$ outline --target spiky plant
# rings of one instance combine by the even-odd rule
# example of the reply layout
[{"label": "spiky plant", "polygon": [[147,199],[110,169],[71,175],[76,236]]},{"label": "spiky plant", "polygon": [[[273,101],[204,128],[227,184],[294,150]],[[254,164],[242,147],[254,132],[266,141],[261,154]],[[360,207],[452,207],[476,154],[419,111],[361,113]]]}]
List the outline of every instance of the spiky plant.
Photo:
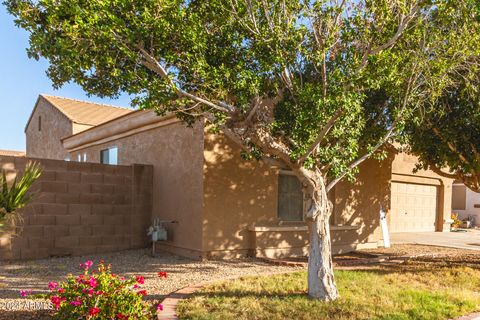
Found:
[{"label": "spiky plant", "polygon": [[38,163],[33,162],[29,162],[26,167],[23,175],[18,181],[18,177],[15,178],[10,186],[7,180],[7,175],[5,170],[2,170],[0,177],[0,231],[3,231],[6,226],[11,222],[16,221],[18,217],[17,210],[27,205],[33,196],[30,192],[29,194],[28,191],[33,184],[41,175],[42,171]]}]

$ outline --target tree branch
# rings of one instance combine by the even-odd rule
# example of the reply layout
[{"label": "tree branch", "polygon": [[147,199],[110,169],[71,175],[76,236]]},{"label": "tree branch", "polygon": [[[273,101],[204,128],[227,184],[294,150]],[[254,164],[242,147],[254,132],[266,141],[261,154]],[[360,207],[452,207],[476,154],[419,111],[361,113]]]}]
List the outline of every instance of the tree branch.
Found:
[{"label": "tree branch", "polygon": [[392,125],[392,127],[389,131],[380,142],[375,145],[372,149],[361,157],[356,160],[349,165],[347,170],[344,171],[341,175],[330,182],[327,186],[327,192],[328,192],[341,180],[346,176],[349,170],[351,170],[359,165],[369,158],[372,155],[388,140],[393,132],[394,127]]},{"label": "tree branch", "polygon": [[410,22],[416,15],[419,11],[420,7],[417,3],[412,9],[407,16],[402,16],[400,22],[400,23],[396,32],[387,42],[371,50],[370,53],[374,55],[390,47],[395,44],[402,34]]},{"label": "tree branch", "polygon": [[229,114],[233,112],[233,107],[232,107],[225,103],[221,102],[218,104],[212,102],[187,92],[178,87],[170,77],[167,72],[165,68],[149,53],[140,45],[135,45],[136,49],[141,53],[145,60],[141,62],[145,67],[159,75],[161,78],[165,79],[172,88],[178,95],[186,97],[196,102],[198,102],[213,108],[219,111]]},{"label": "tree branch", "polygon": [[336,121],[343,113],[343,109],[338,109],[325,125],[322,129],[317,136],[315,140],[307,150],[307,151],[304,155],[299,158],[297,162],[300,164],[302,164],[315,150],[334,125]]},{"label": "tree branch", "polygon": [[443,171],[438,167],[431,162],[428,163],[428,168],[434,172],[435,173],[443,177],[453,179],[459,180],[459,176],[455,174],[449,173],[447,173]]}]

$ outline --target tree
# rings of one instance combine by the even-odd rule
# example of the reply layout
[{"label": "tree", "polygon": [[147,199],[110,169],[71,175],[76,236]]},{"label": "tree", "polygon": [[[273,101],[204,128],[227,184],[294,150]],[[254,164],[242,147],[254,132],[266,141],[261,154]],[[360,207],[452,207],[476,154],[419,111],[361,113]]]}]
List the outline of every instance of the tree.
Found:
[{"label": "tree", "polygon": [[189,125],[201,118],[206,118],[214,130],[220,131],[242,147],[244,158],[271,159],[292,170],[301,182],[308,201],[306,216],[310,230],[309,295],[317,299],[334,300],[338,297],[332,266],[329,217],[333,208],[326,195],[342,178],[354,179],[359,164],[369,157],[385,157],[382,146],[393,141],[407,142],[411,131],[406,130],[408,124],[421,121],[419,111],[436,103],[446,88],[453,85],[452,77],[459,70],[463,70],[468,59],[478,53],[479,40],[475,30],[480,30],[476,0],[349,0],[310,1],[296,0],[135,0],[5,0],[9,11],[17,18],[16,23],[30,33],[29,56],[36,59],[44,56],[50,63],[47,73],[56,88],[72,80],[91,94],[114,97],[123,92],[134,95],[133,105],[155,110],[159,114],[174,113]]},{"label": "tree", "polygon": [[466,64],[467,68],[456,73],[454,79],[454,84],[446,89],[434,105],[425,107],[421,118],[411,122],[408,127],[409,135],[409,142],[407,146],[407,151],[420,155],[418,169],[430,169],[440,175],[461,181],[473,191],[480,192],[480,150],[478,142],[480,138],[480,55]]}]

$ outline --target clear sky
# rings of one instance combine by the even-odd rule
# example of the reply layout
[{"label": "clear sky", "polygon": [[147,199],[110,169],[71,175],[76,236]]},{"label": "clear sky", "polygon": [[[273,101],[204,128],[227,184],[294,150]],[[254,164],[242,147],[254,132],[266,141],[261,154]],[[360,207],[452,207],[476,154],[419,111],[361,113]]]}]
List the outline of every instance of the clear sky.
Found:
[{"label": "clear sky", "polygon": [[103,99],[96,97],[88,97],[77,84],[69,84],[58,90],[53,90],[50,79],[44,74],[49,64],[44,60],[38,61],[28,58],[26,52],[28,45],[28,33],[14,25],[13,18],[7,13],[5,7],[0,3],[0,120],[0,149],[18,150],[25,151],[25,139],[24,128],[39,94],[43,93],[53,95],[97,102],[101,102],[115,105],[128,107],[130,101],[127,96],[122,97],[117,100]]}]

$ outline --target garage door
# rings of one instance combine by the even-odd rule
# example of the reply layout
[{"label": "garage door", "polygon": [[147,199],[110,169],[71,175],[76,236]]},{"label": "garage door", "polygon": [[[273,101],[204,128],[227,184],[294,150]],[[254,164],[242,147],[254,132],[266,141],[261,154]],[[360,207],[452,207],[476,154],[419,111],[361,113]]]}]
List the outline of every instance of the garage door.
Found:
[{"label": "garage door", "polygon": [[435,224],[437,209],[438,192],[436,186],[392,182],[391,189],[391,205],[390,228],[390,232],[407,232],[430,231],[435,231]]}]

